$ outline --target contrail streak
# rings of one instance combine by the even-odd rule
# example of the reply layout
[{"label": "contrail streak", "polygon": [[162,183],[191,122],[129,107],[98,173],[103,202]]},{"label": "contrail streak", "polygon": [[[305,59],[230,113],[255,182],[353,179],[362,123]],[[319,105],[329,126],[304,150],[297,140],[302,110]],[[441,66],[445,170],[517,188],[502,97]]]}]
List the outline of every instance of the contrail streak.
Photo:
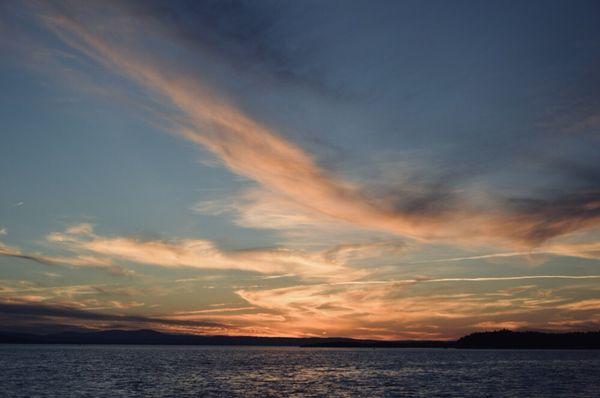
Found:
[{"label": "contrail streak", "polygon": [[528,275],[526,276],[489,277],[459,278],[461,277],[453,278],[440,278],[428,279],[424,278],[420,279],[405,279],[382,281],[352,281],[331,283],[327,285],[358,285],[381,284],[410,283],[431,283],[454,282],[477,282],[500,281],[520,280],[541,279],[567,279],[571,280],[588,279],[600,279],[600,275],[583,275],[579,276],[567,275]]}]

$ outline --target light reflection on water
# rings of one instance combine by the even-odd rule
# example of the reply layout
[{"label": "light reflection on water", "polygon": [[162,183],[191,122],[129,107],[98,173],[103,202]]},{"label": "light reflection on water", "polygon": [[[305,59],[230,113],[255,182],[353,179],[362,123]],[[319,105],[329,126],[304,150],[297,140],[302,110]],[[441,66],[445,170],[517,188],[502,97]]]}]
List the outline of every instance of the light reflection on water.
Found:
[{"label": "light reflection on water", "polygon": [[0,345],[0,397],[7,397],[305,397],[438,397],[600,397],[600,351],[524,350],[520,351],[417,349],[324,349],[275,347],[116,346]]}]

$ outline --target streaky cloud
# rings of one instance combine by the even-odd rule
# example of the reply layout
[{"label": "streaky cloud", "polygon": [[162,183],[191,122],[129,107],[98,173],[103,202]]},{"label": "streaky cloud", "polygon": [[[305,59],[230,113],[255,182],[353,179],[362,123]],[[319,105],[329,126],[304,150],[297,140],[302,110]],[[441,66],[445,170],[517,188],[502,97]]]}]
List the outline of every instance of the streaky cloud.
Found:
[{"label": "streaky cloud", "polygon": [[7,302],[0,302],[0,317],[9,316],[15,316],[14,321],[20,323],[27,323],[59,319],[69,321],[87,321],[105,323],[105,322],[127,324],[131,326],[138,325],[154,325],[166,327],[191,327],[199,329],[205,328],[215,330],[226,330],[232,327],[228,325],[209,321],[191,320],[178,320],[166,318],[151,317],[136,315],[122,315],[97,312],[65,306],[25,303]]},{"label": "streaky cloud", "polygon": [[412,264],[429,263],[460,262],[460,261],[517,257],[524,257],[536,255],[545,255],[571,257],[581,258],[594,260],[600,258],[600,242],[592,242],[590,243],[569,243],[542,245],[540,248],[527,251],[517,252],[512,252],[494,253],[472,256],[455,257],[442,259],[425,260],[421,261],[411,262]]},{"label": "streaky cloud", "polygon": [[202,269],[225,270],[229,269],[249,271],[269,274],[273,273],[290,272],[306,277],[323,278],[334,278],[342,274],[361,275],[360,271],[347,269],[342,261],[336,261],[324,253],[316,252],[308,252],[279,248],[254,249],[226,251],[219,249],[211,240],[193,239],[146,240],[131,237],[106,237],[95,234],[88,224],[70,226],[65,232],[56,232],[48,235],[46,240],[69,250],[79,256],[95,255],[110,261],[126,261],[142,264],[165,267],[185,267]]},{"label": "streaky cloud", "polygon": [[17,258],[32,261],[43,265],[56,266],[87,267],[100,269],[115,275],[131,275],[132,271],[126,269],[114,263],[108,259],[87,255],[78,255],[69,257],[61,256],[51,256],[34,253],[23,253],[19,249],[5,245],[0,242],[0,255],[3,256]]},{"label": "streaky cloud", "polygon": [[[435,194],[430,199],[426,196],[416,202],[396,197],[375,199],[366,194],[361,185],[344,179],[320,167],[312,156],[264,124],[248,115],[223,97],[226,97],[199,76],[194,76],[164,58],[157,57],[105,38],[95,30],[99,21],[89,17],[83,21],[59,12],[42,17],[48,26],[68,45],[112,71],[134,80],[164,101],[163,105],[177,110],[169,118],[182,136],[210,150],[234,173],[250,178],[268,190],[279,193],[288,200],[313,212],[364,228],[379,230],[420,240],[443,239],[462,242],[482,240],[510,240],[527,245],[537,245],[550,238],[597,225],[600,215],[597,203],[597,193],[592,192],[550,202],[536,203],[538,211],[531,211],[529,204],[532,200],[513,202],[514,206],[500,203],[491,211],[478,208],[467,202],[461,202],[449,211],[434,204],[448,199],[446,194]],[[179,44],[170,42],[176,48]]]}]

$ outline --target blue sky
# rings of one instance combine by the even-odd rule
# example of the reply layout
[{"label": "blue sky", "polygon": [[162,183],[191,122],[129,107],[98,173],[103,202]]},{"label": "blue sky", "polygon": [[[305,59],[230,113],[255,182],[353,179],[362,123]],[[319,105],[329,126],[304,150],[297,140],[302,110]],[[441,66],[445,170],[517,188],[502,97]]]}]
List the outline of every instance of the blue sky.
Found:
[{"label": "blue sky", "polygon": [[[600,30],[597,25],[598,4],[584,1],[502,2],[378,2],[110,1],[103,3],[7,1],[0,7],[0,88],[1,147],[0,154],[0,321],[4,328],[39,331],[70,328],[147,327],[184,332],[273,335],[333,335],[386,338],[449,338],[474,330],[504,327],[562,330],[597,329],[600,319],[598,256],[599,182],[598,158]],[[58,317],[56,308],[103,315],[95,318],[73,311]]]}]

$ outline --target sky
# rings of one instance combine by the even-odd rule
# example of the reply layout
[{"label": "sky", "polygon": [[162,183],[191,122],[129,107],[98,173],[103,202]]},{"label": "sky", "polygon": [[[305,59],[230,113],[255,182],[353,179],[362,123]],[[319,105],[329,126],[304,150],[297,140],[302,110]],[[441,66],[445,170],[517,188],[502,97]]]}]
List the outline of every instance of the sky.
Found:
[{"label": "sky", "polygon": [[274,336],[337,336],[386,339],[450,339],[476,331],[500,329],[569,331],[600,329],[600,34],[598,1],[238,1],[5,1],[0,5],[0,329],[39,333],[86,329],[150,329],[181,333]]}]

